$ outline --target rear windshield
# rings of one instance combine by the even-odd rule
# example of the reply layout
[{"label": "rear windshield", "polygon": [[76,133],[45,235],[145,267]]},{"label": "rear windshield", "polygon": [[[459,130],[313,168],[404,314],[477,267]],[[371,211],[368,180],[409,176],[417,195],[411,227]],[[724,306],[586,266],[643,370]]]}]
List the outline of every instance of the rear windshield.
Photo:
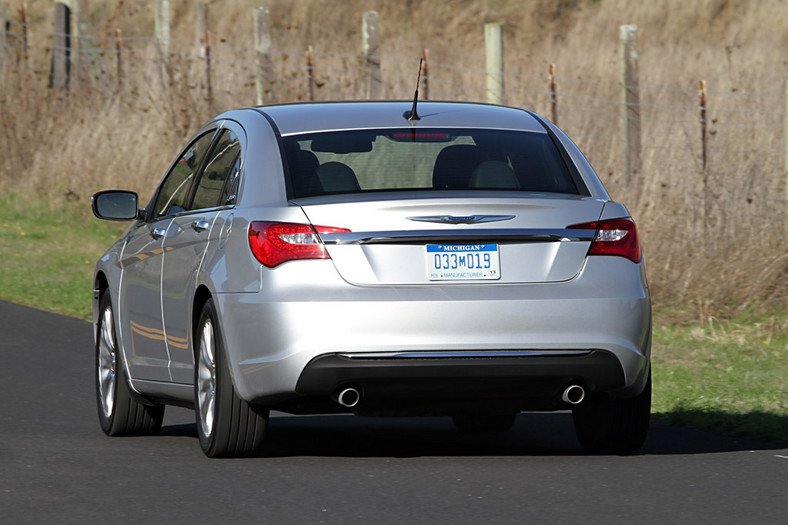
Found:
[{"label": "rear windshield", "polygon": [[497,130],[449,129],[406,129],[398,129],[326,132],[283,137],[293,196],[297,198],[331,194],[394,190],[497,190],[578,194],[578,190],[559,152],[549,136],[544,133]]}]

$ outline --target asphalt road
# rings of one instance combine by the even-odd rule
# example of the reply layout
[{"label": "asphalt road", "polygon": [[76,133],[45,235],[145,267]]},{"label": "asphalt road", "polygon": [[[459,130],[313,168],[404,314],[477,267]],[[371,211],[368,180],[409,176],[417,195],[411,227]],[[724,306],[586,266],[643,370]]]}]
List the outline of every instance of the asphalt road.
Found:
[{"label": "asphalt road", "polygon": [[142,523],[391,524],[672,523],[729,523],[788,524],[788,449],[770,444],[654,424],[641,456],[583,456],[574,438],[570,414],[521,414],[512,433],[467,435],[454,430],[449,418],[365,419],[349,416],[297,417],[274,413],[271,420],[268,457],[248,460],[209,460],[200,453],[191,411],[169,407],[161,435],[141,438],[107,438],[98,427],[94,394],[92,335],[90,323],[0,302],[0,523]]}]

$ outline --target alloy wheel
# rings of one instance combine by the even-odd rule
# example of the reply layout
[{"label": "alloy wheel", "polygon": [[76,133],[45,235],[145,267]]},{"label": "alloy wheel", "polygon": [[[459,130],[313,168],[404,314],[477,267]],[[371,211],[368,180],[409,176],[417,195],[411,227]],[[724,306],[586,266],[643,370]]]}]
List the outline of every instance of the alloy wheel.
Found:
[{"label": "alloy wheel", "polygon": [[211,436],[213,428],[215,414],[216,380],[215,347],[212,321],[208,318],[201,327],[200,342],[198,363],[197,390],[198,410],[203,434],[207,437]]},{"label": "alloy wheel", "polygon": [[114,408],[117,376],[117,351],[114,336],[114,331],[112,311],[111,307],[107,307],[102,311],[101,330],[99,339],[98,358],[98,371],[99,391],[102,410],[105,417],[109,418],[112,416]]}]

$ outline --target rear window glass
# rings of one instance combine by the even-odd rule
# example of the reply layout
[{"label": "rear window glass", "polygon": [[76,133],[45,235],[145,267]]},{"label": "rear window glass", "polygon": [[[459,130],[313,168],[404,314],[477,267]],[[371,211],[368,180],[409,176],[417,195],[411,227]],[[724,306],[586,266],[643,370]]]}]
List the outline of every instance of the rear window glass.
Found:
[{"label": "rear window glass", "polygon": [[500,130],[446,129],[406,129],[397,129],[327,132],[283,137],[294,198],[332,194],[392,190],[499,190],[579,194],[578,190],[558,150],[547,134]]}]

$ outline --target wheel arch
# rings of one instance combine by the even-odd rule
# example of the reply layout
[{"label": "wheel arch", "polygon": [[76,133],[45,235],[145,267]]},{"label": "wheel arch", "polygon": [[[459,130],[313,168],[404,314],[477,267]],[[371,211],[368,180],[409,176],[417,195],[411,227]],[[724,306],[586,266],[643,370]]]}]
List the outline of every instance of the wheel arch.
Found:
[{"label": "wheel arch", "polygon": [[197,331],[201,313],[204,306],[207,301],[212,298],[212,294],[206,285],[200,285],[195,291],[192,306],[191,319],[192,349],[193,353],[195,353],[195,364],[197,355],[196,357],[197,346],[194,342],[196,341],[198,336]]},{"label": "wheel arch", "polygon": [[94,289],[101,295],[109,286],[108,280],[106,276],[103,271],[104,270],[99,270],[96,274],[94,280]]},{"label": "wheel arch", "polygon": [[94,343],[97,339],[97,331],[99,315],[100,303],[103,296],[109,288],[109,282],[103,271],[100,270],[96,272],[94,277],[93,292],[93,321]]}]

